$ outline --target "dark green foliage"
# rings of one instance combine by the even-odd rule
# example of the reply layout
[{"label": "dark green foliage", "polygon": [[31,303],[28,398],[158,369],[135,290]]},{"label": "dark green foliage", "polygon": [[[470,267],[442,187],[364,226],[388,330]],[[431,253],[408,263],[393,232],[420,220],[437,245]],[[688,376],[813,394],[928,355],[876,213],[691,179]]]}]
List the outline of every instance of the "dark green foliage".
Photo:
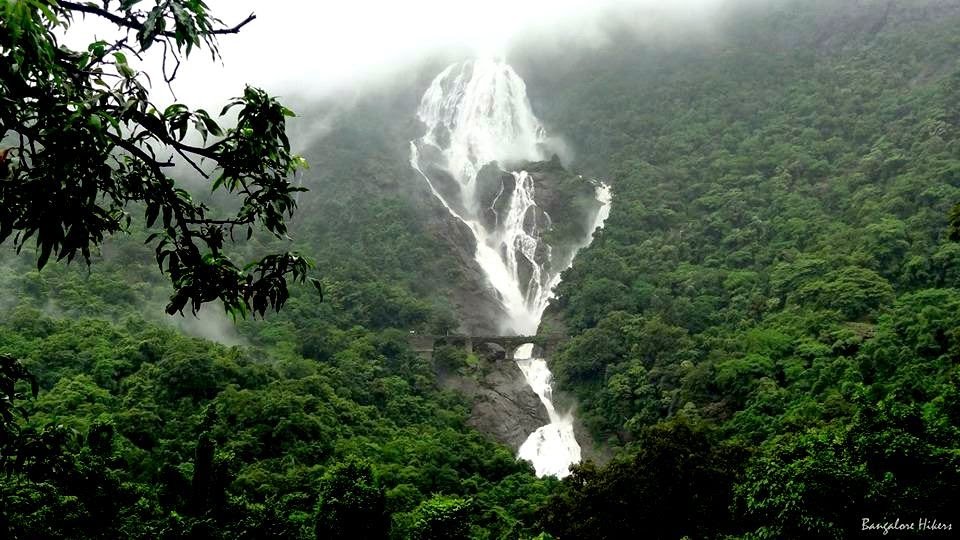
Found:
[{"label": "dark green foliage", "polygon": [[409,524],[404,536],[413,540],[439,540],[469,537],[470,527],[471,501],[453,497],[438,495],[420,504],[408,517]]},{"label": "dark green foliage", "polygon": [[[580,480],[554,500],[553,532],[566,537],[619,537],[613,524],[643,518],[650,507],[672,516],[651,494],[683,486],[707,498],[719,488],[732,503],[701,530],[660,530],[652,517],[645,537],[847,538],[857,532],[862,516],[951,519],[953,512],[942,501],[955,500],[958,483],[956,390],[960,328],[955,234],[960,186],[960,117],[956,116],[960,8],[935,2],[853,3],[780,0],[753,7],[732,8],[717,19],[718,37],[692,37],[684,43],[653,43],[623,34],[613,47],[564,55],[565,70],[547,56],[532,51],[520,68],[543,120],[567,128],[583,170],[604,173],[615,191],[613,210],[604,230],[565,275],[553,309],[573,333],[553,363],[560,385],[578,396],[580,416],[598,439],[624,452],[607,469],[580,468]],[[678,420],[702,427],[714,448],[745,447],[752,458],[723,464],[712,481],[682,476],[697,469],[686,463],[670,479],[656,476],[665,465],[644,465],[657,443],[649,440],[649,429],[673,429]],[[619,520],[611,515],[620,503],[636,509]],[[562,514],[601,501],[567,523]],[[581,529],[571,528],[602,515]],[[679,521],[696,525],[696,516]]]},{"label": "dark green foliage", "polygon": [[435,366],[444,373],[453,373],[467,366],[468,362],[468,357],[466,352],[462,347],[452,346],[441,346],[434,349],[433,360]]},{"label": "dark green foliage", "polygon": [[16,402],[23,400],[25,396],[18,387],[21,382],[28,383],[30,387],[29,395],[36,397],[39,389],[36,378],[26,369],[20,361],[7,354],[0,354],[0,465],[5,465],[8,454],[12,452],[19,435],[18,415],[27,420],[27,412],[23,405]]},{"label": "dark green foliage", "polygon": [[[278,238],[286,236],[286,223],[296,205],[294,194],[302,190],[288,181],[304,161],[291,153],[285,120],[294,114],[261,90],[250,87],[224,107],[220,117],[237,108],[236,126],[223,129],[206,111],[175,103],[161,111],[149,100],[150,77],[131,68],[126,54],[137,56],[156,43],[163,47],[163,74],[153,73],[153,79],[171,83],[177,70],[167,73],[167,64],[179,66],[195,47],[206,46],[217,59],[216,35],[235,32],[254,17],[233,28],[224,28],[202,2],[177,0],[159,3],[147,12],[138,8],[139,2],[121,2],[119,6],[39,0],[26,2],[5,2],[0,8],[0,133],[2,173],[0,185],[0,243],[12,235],[17,252],[35,238],[38,270],[45,267],[51,256],[69,262],[79,255],[88,263],[110,234],[130,231],[132,206],[145,210],[145,226],[156,231],[148,237],[161,271],[168,274],[175,290],[165,310],[177,314],[188,306],[195,314],[203,304],[219,299],[233,315],[264,314],[269,307],[278,309],[288,300],[287,277],[303,283],[309,264],[294,253],[269,254],[244,267],[226,253],[225,242],[237,232],[250,237],[256,224]],[[175,164],[157,153],[174,152],[201,177],[239,202],[236,214],[223,216],[195,198],[165,171]],[[83,50],[70,50],[57,36],[81,16],[94,16],[130,30],[111,41],[97,40]],[[187,141],[188,132],[202,140],[199,147]],[[197,159],[213,165],[213,171],[199,167]]]},{"label": "dark green foliage", "polygon": [[[469,405],[437,389],[433,369],[409,350],[406,330],[364,328],[374,314],[385,324],[402,317],[404,302],[416,306],[418,325],[449,316],[449,308],[436,299],[426,300],[412,292],[421,276],[401,273],[389,285],[370,274],[360,281],[350,273],[367,254],[334,242],[343,266],[329,274],[331,301],[318,304],[309,290],[295,289],[286,310],[270,319],[244,322],[236,329],[227,321],[224,338],[248,344],[237,349],[183,336],[137,313],[142,305],[162,303],[162,284],[150,269],[147,253],[132,239],[112,239],[107,245],[112,253],[88,274],[55,265],[37,274],[26,259],[13,259],[0,268],[0,280],[18,305],[0,313],[0,349],[22,360],[41,386],[37,400],[25,403],[30,420],[15,419],[21,431],[46,435],[38,449],[64,460],[31,460],[46,468],[71,471],[84,451],[83,438],[100,419],[115,425],[112,473],[133,495],[118,497],[119,513],[103,519],[106,537],[153,538],[314,538],[322,479],[334,464],[366,459],[383,491],[389,514],[410,512],[434,493],[485,500],[484,506],[471,507],[471,518],[494,536],[535,533],[536,510],[545,499],[549,483],[536,479],[525,464],[517,463],[511,451],[494,444],[465,426]],[[65,538],[91,511],[95,492],[48,482],[24,488],[25,476],[14,476],[4,485],[3,502],[10,509],[4,534],[16,538]],[[347,293],[368,283],[371,290],[396,290],[399,303],[375,294],[353,296]],[[428,250],[433,240],[408,232],[403,241],[417,250]],[[209,327],[210,320],[189,320],[183,328]],[[56,319],[27,306],[45,304]],[[374,219],[358,206],[354,215],[374,223]],[[331,304],[349,301],[351,309],[334,310]],[[393,201],[398,211],[410,212],[398,199]],[[21,382],[20,392],[26,394],[30,385]]]},{"label": "dark green foliage", "polygon": [[[718,16],[718,38],[651,44],[623,34],[613,47],[564,50],[561,59],[523,50],[514,56],[542,120],[568,137],[586,176],[600,175],[615,187],[614,207],[605,228],[565,275],[550,316],[571,335],[550,363],[560,386],[577,398],[576,414],[613,459],[606,467],[584,462],[565,482],[535,478],[528,466],[466,425],[471,404],[436,387],[436,372],[408,349],[408,331],[444,333],[458,325],[447,296],[465,277],[440,240],[419,193],[410,194],[406,142],[415,137],[414,111],[424,80],[359,100],[351,111],[331,116],[331,135],[308,145],[317,167],[304,177],[296,249],[314,253],[325,274],[323,304],[308,287],[293,286],[283,313],[220,330],[209,320],[184,320],[182,328],[229,344],[187,337],[150,315],[166,294],[143,242],[150,232],[131,227],[132,237],[108,239],[91,273],[50,264],[39,274],[32,260],[13,258],[0,267],[0,383],[5,438],[0,493],[0,536],[15,538],[531,538],[545,532],[557,538],[846,538],[856,535],[862,516],[951,519],[960,487],[960,245],[950,239],[960,196],[960,46],[957,9],[927,0],[887,3],[780,0]],[[435,351],[439,369],[460,369],[472,359],[457,347]],[[247,256],[287,249],[283,242],[253,238],[241,248]],[[172,136],[199,117],[175,107],[163,128]],[[190,47],[190,33],[169,21],[163,30]],[[40,392],[30,401],[30,383],[14,358],[35,377]]]},{"label": "dark green foliage", "polygon": [[[272,358],[254,348],[230,348],[187,337],[137,319],[121,326],[90,319],[55,321],[36,313],[39,335],[11,329],[11,317],[0,317],[0,346],[20,356],[42,384],[36,401],[17,401],[29,414],[29,421],[14,418],[20,444],[13,453],[3,452],[11,475],[0,478],[0,494],[6,510],[5,536],[15,538],[90,538],[94,537],[311,538],[326,527],[351,531],[321,537],[359,538],[358,525],[368,537],[386,537],[390,524],[389,513],[412,511],[434,493],[485,500],[484,507],[470,507],[469,519],[493,534],[530,533],[547,489],[512,453],[466,428],[467,404],[435,388],[433,371],[406,348],[405,333],[328,328],[337,344],[331,358],[319,362],[305,359],[276,345]],[[85,373],[104,371],[111,365],[111,376],[100,380]],[[63,360],[47,365],[42,360],[57,350]],[[257,331],[268,337],[274,328],[260,323]],[[97,330],[85,335],[82,326]]]},{"label": "dark green foliage", "polygon": [[598,539],[631,538],[700,538],[714,536],[720,531],[734,532],[735,528],[729,510],[733,497],[731,485],[736,479],[737,462],[745,456],[737,449],[719,446],[700,430],[685,423],[670,423],[647,429],[636,443],[636,451],[601,468],[589,463],[576,466],[570,478],[549,500],[543,520],[546,529],[558,538]]},{"label": "dark green foliage", "polygon": [[386,499],[384,490],[374,477],[371,465],[361,462],[349,461],[334,466],[321,479],[318,497],[316,524],[316,539],[321,540],[331,538],[354,538],[360,540],[373,540],[387,537],[389,526],[389,518],[386,512]]}]

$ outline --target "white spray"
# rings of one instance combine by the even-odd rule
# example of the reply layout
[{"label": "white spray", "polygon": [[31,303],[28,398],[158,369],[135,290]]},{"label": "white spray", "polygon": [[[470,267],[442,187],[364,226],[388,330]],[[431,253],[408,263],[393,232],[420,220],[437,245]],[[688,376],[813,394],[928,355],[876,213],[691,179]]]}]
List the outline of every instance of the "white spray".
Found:
[{"label": "white spray", "polygon": [[[411,142],[411,164],[424,178],[433,193],[453,215],[468,227],[476,239],[475,259],[496,291],[506,316],[502,331],[515,335],[532,335],[536,333],[543,313],[564,268],[551,266],[551,249],[538,238],[542,228],[528,226],[531,217],[543,216],[549,228],[549,216],[536,206],[533,177],[525,171],[508,171],[515,183],[504,216],[495,214],[495,223],[485,226],[481,218],[483,209],[477,193],[477,179],[482,168],[493,162],[504,164],[543,160],[547,158],[545,130],[532,112],[523,80],[504,62],[488,59],[453,64],[435,78],[421,100],[418,116],[428,129],[421,139]],[[534,431],[520,449],[518,457],[532,461],[538,475],[567,476],[569,465],[580,461],[580,447],[574,436],[572,413],[557,413],[552,402],[551,375],[544,360],[530,357],[534,346],[526,344],[517,351],[515,358],[527,381],[546,407],[551,423]],[[459,200],[448,200],[438,188],[435,179],[423,171],[428,165],[448,172],[458,185]],[[610,193],[606,184],[597,185],[597,199],[601,206],[592,230],[601,227],[609,213]],[[505,190],[502,184],[492,204],[497,205]],[[521,268],[525,268],[529,274],[524,280]]]}]

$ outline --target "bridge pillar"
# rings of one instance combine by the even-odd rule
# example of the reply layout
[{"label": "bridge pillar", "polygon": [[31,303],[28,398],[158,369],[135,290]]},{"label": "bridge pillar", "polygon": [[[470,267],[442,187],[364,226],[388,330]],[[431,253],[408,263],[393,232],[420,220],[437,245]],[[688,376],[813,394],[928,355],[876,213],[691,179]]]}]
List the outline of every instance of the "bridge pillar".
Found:
[{"label": "bridge pillar", "polygon": [[435,344],[434,337],[412,334],[408,337],[408,341],[412,350],[422,359],[428,362],[432,360]]}]

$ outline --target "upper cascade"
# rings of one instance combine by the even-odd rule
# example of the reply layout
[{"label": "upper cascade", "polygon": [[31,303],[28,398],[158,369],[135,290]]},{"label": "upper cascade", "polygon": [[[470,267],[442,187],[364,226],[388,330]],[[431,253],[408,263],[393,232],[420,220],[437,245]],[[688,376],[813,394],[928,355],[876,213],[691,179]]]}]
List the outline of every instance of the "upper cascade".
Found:
[{"label": "upper cascade", "polygon": [[420,141],[438,148],[446,160],[445,167],[463,189],[463,201],[470,210],[477,211],[474,188],[478,174],[484,165],[496,161],[503,164],[538,161],[548,158],[545,147],[545,130],[533,113],[526,91],[525,83],[510,66],[501,61],[490,59],[479,59],[451,65],[436,77],[422,98],[417,116],[427,127],[427,132]]},{"label": "upper cascade", "polygon": [[[493,288],[506,316],[499,327],[506,334],[536,334],[540,319],[566,260],[554,261],[553,248],[541,238],[553,226],[551,216],[538,201],[535,177],[521,167],[536,162],[544,162],[551,155],[545,130],[532,111],[524,82],[510,66],[500,60],[478,59],[450,65],[435,78],[421,99],[417,117],[426,125],[426,134],[411,143],[411,165],[423,175],[434,194],[452,214],[469,227],[477,241],[476,260]],[[590,198],[593,189],[585,184]]]}]

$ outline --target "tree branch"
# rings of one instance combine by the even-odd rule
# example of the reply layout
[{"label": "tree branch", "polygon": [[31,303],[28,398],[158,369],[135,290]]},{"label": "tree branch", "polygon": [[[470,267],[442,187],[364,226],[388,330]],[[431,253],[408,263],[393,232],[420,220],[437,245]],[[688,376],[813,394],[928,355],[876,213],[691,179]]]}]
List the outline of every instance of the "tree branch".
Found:
[{"label": "tree branch", "polygon": [[171,162],[160,162],[153,158],[140,148],[132,143],[112,134],[107,134],[115,145],[128,152],[153,170],[158,177],[165,177],[160,169],[162,167],[172,167],[176,165]]},{"label": "tree branch", "polygon": [[219,164],[219,162],[222,157],[216,153],[216,149],[222,145],[222,140],[205,147],[199,147],[186,144],[175,139],[167,130],[163,119],[135,110],[129,110],[124,113],[118,109],[114,108],[121,115],[126,114],[129,119],[135,121],[137,125],[156,137],[161,142],[169,145],[178,151],[186,152],[210,159]]},{"label": "tree branch", "polygon": [[209,175],[194,161],[184,151],[179,148],[175,146],[174,148],[177,153],[195,170],[205,179],[209,179]]},{"label": "tree branch", "polygon": [[[98,16],[106,19],[120,26],[136,30],[142,30],[143,26],[141,22],[134,18],[126,17],[122,17],[98,7],[92,5],[73,2],[65,0],[59,0],[59,5],[71,11],[75,11]],[[257,18],[252,12],[248,17],[233,27],[213,30],[199,33],[202,35],[213,35],[236,34],[245,26]],[[165,37],[176,38],[175,33],[167,31],[157,34]]]},{"label": "tree branch", "polygon": [[230,219],[186,219],[186,222],[192,224],[215,225],[227,225],[231,226],[250,225],[254,223],[254,218],[250,215],[249,217]]}]

